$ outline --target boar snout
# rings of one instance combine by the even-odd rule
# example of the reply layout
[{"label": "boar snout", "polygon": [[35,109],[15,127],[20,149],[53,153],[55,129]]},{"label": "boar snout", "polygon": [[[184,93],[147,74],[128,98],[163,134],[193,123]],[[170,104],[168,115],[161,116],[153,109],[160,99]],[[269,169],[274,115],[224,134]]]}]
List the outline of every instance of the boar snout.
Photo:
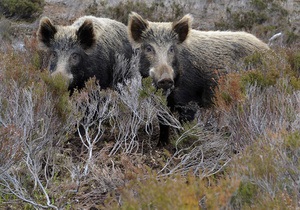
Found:
[{"label": "boar snout", "polygon": [[169,89],[173,87],[174,83],[173,79],[171,78],[169,74],[165,73],[164,73],[158,81],[157,83],[157,87],[165,90]]}]

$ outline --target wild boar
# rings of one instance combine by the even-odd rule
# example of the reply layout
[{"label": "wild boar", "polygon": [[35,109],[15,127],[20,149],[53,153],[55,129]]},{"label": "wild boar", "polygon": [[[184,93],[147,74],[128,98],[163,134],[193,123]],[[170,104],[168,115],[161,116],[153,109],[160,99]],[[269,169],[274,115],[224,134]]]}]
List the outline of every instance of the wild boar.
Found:
[{"label": "wild boar", "polygon": [[[151,77],[155,86],[162,89],[166,92],[171,92],[168,96],[167,100],[172,112],[175,110],[179,112],[181,121],[190,120],[194,119],[195,110],[183,108],[191,102],[195,102],[202,107],[206,107],[211,105],[214,94],[213,90],[217,84],[218,74],[237,62],[242,58],[257,51],[265,51],[269,49],[268,45],[249,33],[244,32],[200,31],[191,28],[192,20],[191,15],[186,15],[178,21],[170,22],[151,22],[144,19],[136,13],[132,12],[129,16],[128,27],[128,33],[130,41],[134,47],[140,51],[140,62],[139,71],[143,77]],[[159,145],[165,145],[169,143],[169,127],[161,123],[160,128],[160,132]]]},{"label": "wild boar", "polygon": [[[124,56],[124,58],[129,60],[131,58],[133,51],[127,37],[127,27],[122,23],[106,18],[99,18],[92,16],[83,16],[78,19],[71,25],[66,26],[56,25],[47,17],[43,17],[40,21],[39,28],[37,32],[38,41],[42,49],[46,50],[50,55],[48,69],[51,73],[51,75],[62,74],[67,80],[69,84],[69,90],[73,91],[76,88],[81,89],[86,81],[90,78],[95,76],[98,81],[102,89],[114,87],[114,74],[113,70],[116,63],[116,54]],[[130,77],[130,74],[123,73],[125,76]]]}]

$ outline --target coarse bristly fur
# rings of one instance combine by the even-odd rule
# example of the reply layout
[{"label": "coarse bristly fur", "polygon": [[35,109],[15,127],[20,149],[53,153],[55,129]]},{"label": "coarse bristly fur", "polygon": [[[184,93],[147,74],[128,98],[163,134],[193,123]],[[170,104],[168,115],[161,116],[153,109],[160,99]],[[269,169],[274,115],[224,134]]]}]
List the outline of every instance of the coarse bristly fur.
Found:
[{"label": "coarse bristly fur", "polygon": [[[191,29],[192,19],[192,15],[186,15],[178,21],[170,22],[152,22],[144,19],[136,13],[132,12],[129,16],[128,29],[129,39],[133,46],[141,51],[140,56],[140,72],[143,77],[151,76],[156,87],[162,89],[166,92],[170,92],[165,90],[173,90],[168,97],[168,103],[172,111],[176,110],[180,113],[181,120],[192,120],[194,116],[195,110],[181,108],[192,102],[196,102],[199,106],[206,107],[212,105],[213,90],[217,83],[217,75],[221,72],[223,72],[235,64],[242,58],[251,54],[257,51],[261,52],[269,50],[268,45],[249,33],[244,32],[216,31],[202,31]],[[166,144],[169,142],[168,137],[169,136],[168,129],[162,127],[168,127],[161,124],[161,129],[159,144]]]},{"label": "coarse bristly fur", "polygon": [[50,56],[48,68],[52,75],[55,75],[59,73],[66,77],[69,83],[69,88],[72,92],[76,88],[81,89],[86,81],[90,78],[95,76],[102,88],[114,87],[113,80],[114,82],[113,75],[117,75],[113,71],[116,61],[117,55],[121,55],[129,61],[132,55],[133,51],[127,37],[127,27],[122,23],[106,18],[99,18],[92,16],[83,16],[76,20],[73,24],[68,26],[54,25],[50,18],[44,17],[40,20],[40,24],[37,33],[40,47],[49,52]]}]

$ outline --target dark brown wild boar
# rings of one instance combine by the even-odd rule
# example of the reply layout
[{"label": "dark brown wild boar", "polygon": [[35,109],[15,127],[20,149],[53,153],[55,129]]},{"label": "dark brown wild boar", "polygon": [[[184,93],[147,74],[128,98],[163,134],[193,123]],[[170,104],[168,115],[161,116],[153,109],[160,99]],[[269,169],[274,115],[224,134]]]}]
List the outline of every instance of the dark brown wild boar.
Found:
[{"label": "dark brown wild boar", "polygon": [[[206,107],[212,105],[213,92],[214,88],[217,84],[217,75],[236,63],[242,58],[251,54],[257,51],[266,51],[269,49],[268,45],[249,33],[242,32],[200,31],[191,28],[192,18],[190,15],[185,15],[181,20],[173,22],[151,22],[144,19],[136,13],[132,12],[129,17],[128,29],[129,38],[134,48],[140,49],[140,64],[139,68],[140,72],[143,77],[152,77],[154,85],[158,88],[162,88],[166,93],[171,92],[167,98],[171,111],[179,111],[181,121],[192,120],[196,110],[184,107],[191,102],[195,102],[202,107]],[[165,125],[160,124],[160,132],[159,145],[165,145],[169,143],[169,127]]]},{"label": "dark brown wild boar", "polygon": [[[81,89],[86,81],[90,78],[95,76],[102,89],[113,87],[114,75],[113,69],[116,62],[116,55],[123,55],[125,59],[130,59],[132,55],[133,51],[127,37],[127,27],[122,23],[106,18],[98,18],[91,16],[85,16],[76,20],[72,25],[66,26],[54,25],[50,19],[45,17],[41,19],[37,35],[41,48],[49,52],[50,58],[48,68],[52,75],[61,74],[66,78],[69,83],[69,88],[72,92],[74,88]],[[123,75],[130,77],[130,74],[125,74]]]}]

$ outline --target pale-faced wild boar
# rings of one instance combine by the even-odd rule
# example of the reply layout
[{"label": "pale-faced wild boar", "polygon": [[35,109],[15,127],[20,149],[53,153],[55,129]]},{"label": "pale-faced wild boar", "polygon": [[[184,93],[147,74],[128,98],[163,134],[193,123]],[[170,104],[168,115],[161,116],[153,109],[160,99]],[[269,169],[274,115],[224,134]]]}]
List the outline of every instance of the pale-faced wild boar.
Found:
[{"label": "pale-faced wild boar", "polygon": [[81,89],[86,81],[90,78],[95,76],[102,89],[113,87],[113,69],[116,62],[116,54],[123,55],[125,59],[130,59],[133,52],[131,45],[127,38],[127,27],[122,23],[106,18],[98,18],[91,16],[85,16],[76,20],[72,25],[66,26],[54,25],[50,19],[46,17],[41,19],[37,35],[41,48],[49,52],[50,56],[48,68],[52,76],[60,73],[68,80],[71,93],[76,88]]},{"label": "pale-faced wild boar", "polygon": [[[195,102],[202,107],[210,106],[212,104],[213,90],[217,83],[217,73],[226,70],[226,67],[235,64],[240,59],[257,51],[265,51],[269,49],[267,45],[251,34],[243,32],[199,31],[191,28],[192,18],[190,15],[185,15],[181,20],[173,22],[151,22],[144,19],[136,13],[132,12],[129,17],[128,26],[128,34],[133,47],[140,50],[140,72],[143,77],[152,77],[154,85],[165,90],[172,89],[171,93],[167,99],[172,112],[175,110],[179,112],[181,121],[194,119],[195,110],[182,108],[191,102]],[[159,145],[164,145],[169,143],[169,127],[164,125],[160,125],[160,132]]]}]

